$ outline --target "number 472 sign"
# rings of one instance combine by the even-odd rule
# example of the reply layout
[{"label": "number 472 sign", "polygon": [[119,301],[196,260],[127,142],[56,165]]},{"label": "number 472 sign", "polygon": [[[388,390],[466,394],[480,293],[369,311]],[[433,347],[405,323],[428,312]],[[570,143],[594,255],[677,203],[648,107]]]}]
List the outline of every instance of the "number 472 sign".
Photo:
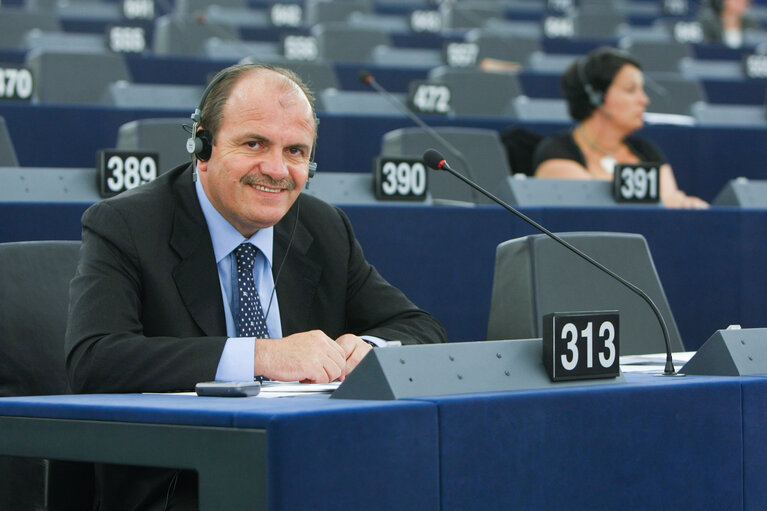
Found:
[{"label": "number 472 sign", "polygon": [[599,311],[592,312],[554,313],[545,315],[543,319],[543,362],[552,381],[616,377],[620,375],[619,360],[619,315],[617,311]]}]

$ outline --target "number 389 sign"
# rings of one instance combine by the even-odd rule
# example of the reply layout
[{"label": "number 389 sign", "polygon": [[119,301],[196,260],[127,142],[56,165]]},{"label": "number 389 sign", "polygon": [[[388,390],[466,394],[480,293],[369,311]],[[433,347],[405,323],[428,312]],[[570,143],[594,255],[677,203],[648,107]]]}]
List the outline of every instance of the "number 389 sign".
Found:
[{"label": "number 389 sign", "polygon": [[543,362],[552,381],[616,377],[620,375],[619,362],[619,315],[617,311],[600,311],[595,312],[555,313],[545,315],[543,319]]},{"label": "number 389 sign", "polygon": [[101,197],[110,197],[154,180],[158,175],[158,153],[111,150],[102,150],[97,152],[97,167],[99,178],[99,189]]}]

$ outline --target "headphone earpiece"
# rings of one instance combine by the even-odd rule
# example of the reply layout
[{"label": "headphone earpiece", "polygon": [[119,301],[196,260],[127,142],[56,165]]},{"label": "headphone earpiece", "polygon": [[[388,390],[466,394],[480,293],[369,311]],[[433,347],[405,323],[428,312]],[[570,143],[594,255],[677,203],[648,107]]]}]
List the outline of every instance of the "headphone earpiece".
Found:
[{"label": "headphone earpiece", "polygon": [[581,57],[577,63],[577,69],[579,77],[590,103],[594,108],[598,108],[603,103],[603,93],[596,91],[587,78],[585,69],[586,63],[586,57]]},{"label": "headphone earpiece", "polygon": [[314,161],[310,161],[308,167],[308,177],[309,179],[313,178],[317,170],[317,163]]},{"label": "headphone earpiece", "polygon": [[194,155],[197,160],[202,161],[208,161],[211,155],[212,149],[212,142],[210,132],[204,129],[201,129],[196,132],[195,136],[187,141],[187,150]]}]

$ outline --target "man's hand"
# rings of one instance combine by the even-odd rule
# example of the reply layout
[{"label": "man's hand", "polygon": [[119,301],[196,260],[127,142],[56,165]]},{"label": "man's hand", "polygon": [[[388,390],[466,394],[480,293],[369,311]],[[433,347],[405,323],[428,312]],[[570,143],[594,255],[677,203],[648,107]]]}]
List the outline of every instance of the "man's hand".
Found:
[{"label": "man's hand", "polygon": [[351,334],[344,334],[335,341],[343,348],[346,361],[341,379],[341,382],[351,372],[368,352],[372,349],[371,346],[358,336]]},{"label": "man's hand", "polygon": [[348,363],[346,351],[342,346],[319,330],[297,333],[281,339],[258,339],[255,344],[254,376],[261,375],[275,380],[286,381],[300,381],[306,383],[326,383],[341,379],[347,374],[346,367]]}]

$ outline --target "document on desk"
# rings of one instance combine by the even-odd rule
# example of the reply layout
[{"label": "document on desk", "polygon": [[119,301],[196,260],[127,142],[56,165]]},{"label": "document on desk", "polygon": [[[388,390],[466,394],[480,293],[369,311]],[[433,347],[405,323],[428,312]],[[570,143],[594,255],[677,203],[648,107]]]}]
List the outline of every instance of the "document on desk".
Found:
[{"label": "document on desk", "polygon": [[[630,355],[620,357],[620,365],[622,373],[633,372],[648,373],[663,372],[665,368],[666,353],[654,353],[656,354]],[[674,365],[677,369],[685,364],[696,352],[678,352],[672,354],[672,358]]]},{"label": "document on desk", "polygon": [[333,382],[325,384],[306,384],[295,382],[266,381],[262,383],[261,391],[257,397],[258,398],[292,397],[317,394],[331,394],[340,384],[340,382]]}]

